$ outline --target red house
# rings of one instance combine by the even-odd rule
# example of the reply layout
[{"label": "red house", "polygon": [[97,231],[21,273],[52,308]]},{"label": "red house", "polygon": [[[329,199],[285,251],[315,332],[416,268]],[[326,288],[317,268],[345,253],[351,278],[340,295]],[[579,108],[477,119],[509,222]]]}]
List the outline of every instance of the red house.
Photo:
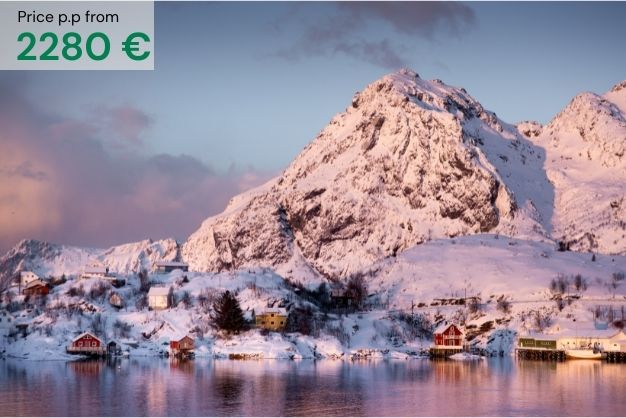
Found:
[{"label": "red house", "polygon": [[85,332],[72,340],[71,344],[67,348],[67,353],[80,354],[90,354],[101,355],[105,353],[106,349],[102,341],[94,335],[88,332]]},{"label": "red house", "polygon": [[38,279],[37,279],[28,283],[23,290],[22,293],[27,296],[43,296],[48,295],[49,291],[48,285],[44,282]]},{"label": "red house", "polygon": [[439,327],[434,331],[435,347],[462,348],[463,343],[464,339],[464,334],[459,327],[454,324],[447,324]]},{"label": "red house", "polygon": [[194,345],[194,341],[190,336],[185,335],[185,336],[177,340],[170,340],[170,350],[172,355],[176,356],[187,357],[193,353]]}]

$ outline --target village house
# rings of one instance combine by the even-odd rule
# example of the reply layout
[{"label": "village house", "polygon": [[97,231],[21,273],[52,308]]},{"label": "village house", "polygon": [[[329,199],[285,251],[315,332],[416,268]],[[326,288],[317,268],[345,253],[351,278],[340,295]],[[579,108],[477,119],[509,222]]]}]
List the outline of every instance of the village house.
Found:
[{"label": "village house", "polygon": [[105,354],[106,350],[102,341],[97,337],[93,334],[89,332],[86,332],[81,334],[72,340],[71,344],[67,347],[66,351],[71,354],[82,354],[101,355]]},{"label": "village house", "polygon": [[434,332],[434,339],[435,347],[438,348],[461,349],[463,345],[464,341],[464,334],[458,326],[454,324],[446,324],[438,327]]},{"label": "village house", "polygon": [[255,320],[257,328],[264,329],[272,331],[280,331],[284,329],[287,323],[288,315],[286,310],[281,308],[270,308],[262,311],[261,313],[257,314]]},{"label": "village house", "polygon": [[193,355],[194,345],[194,339],[186,335],[181,338],[172,339],[169,346],[171,355],[177,357],[187,358]]},{"label": "village house", "polygon": [[3,309],[0,313],[0,337],[6,337],[11,333],[15,326],[15,319],[11,313]]},{"label": "village house", "polygon": [[48,284],[39,279],[28,282],[29,283],[23,288],[22,293],[26,296],[44,296],[49,294],[49,288]]},{"label": "village house", "polygon": [[343,285],[339,284],[332,284],[330,288],[330,297],[331,303],[334,308],[349,308],[356,304],[353,295],[349,293]]},{"label": "village house", "polygon": [[20,285],[22,288],[27,286],[30,282],[37,280],[40,280],[40,277],[38,275],[31,271],[23,271],[21,272],[20,273]]},{"label": "village house", "polygon": [[150,287],[148,294],[148,302],[149,308],[156,310],[162,309],[166,309],[170,307],[170,288],[166,287]]},{"label": "village house", "polygon": [[84,267],[83,271],[80,275],[80,279],[96,279],[100,278],[109,279],[114,278],[114,275],[110,274],[109,269],[103,265],[98,263],[94,263],[94,264]]},{"label": "village house", "polygon": [[184,272],[188,272],[188,264],[182,262],[170,261],[158,261],[154,263],[153,270],[157,273],[169,273],[176,270],[180,270]]},{"label": "village house", "polygon": [[107,355],[112,356],[117,356],[122,354],[122,351],[121,346],[117,341],[113,340],[112,340],[107,343],[106,348]]},{"label": "village house", "polygon": [[557,343],[558,348],[566,350],[585,349],[594,349],[602,351],[615,351],[626,352],[626,335],[623,330],[608,329],[604,330],[598,329],[587,329],[578,331],[575,336],[568,336],[562,335],[558,338]]}]

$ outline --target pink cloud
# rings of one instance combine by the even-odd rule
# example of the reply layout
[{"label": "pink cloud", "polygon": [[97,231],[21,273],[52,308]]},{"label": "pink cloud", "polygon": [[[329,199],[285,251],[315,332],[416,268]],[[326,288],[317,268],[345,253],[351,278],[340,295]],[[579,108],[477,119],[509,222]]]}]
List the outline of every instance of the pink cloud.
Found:
[{"label": "pink cloud", "polygon": [[[184,240],[207,217],[220,212],[232,196],[245,189],[266,182],[274,173],[264,173],[251,168],[242,170],[233,169],[221,175],[199,160],[187,155],[157,155],[146,157],[137,152],[116,153],[110,151],[112,144],[101,138],[107,131],[93,123],[45,114],[25,101],[20,95],[0,83],[0,110],[11,108],[10,112],[0,112],[0,243],[0,251],[4,252],[22,238],[34,238],[69,244],[101,247],[147,238],[173,237]],[[104,117],[117,122],[117,131],[121,139],[138,142],[153,121],[139,110],[127,107],[105,107],[110,111]]]}]

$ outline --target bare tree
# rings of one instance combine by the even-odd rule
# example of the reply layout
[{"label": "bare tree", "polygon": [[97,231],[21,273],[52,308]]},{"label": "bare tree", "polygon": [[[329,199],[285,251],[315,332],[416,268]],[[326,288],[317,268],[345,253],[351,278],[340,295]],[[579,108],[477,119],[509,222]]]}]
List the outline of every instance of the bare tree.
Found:
[{"label": "bare tree", "polygon": [[149,291],[150,287],[150,282],[148,273],[147,269],[144,268],[139,272],[138,277],[140,285],[139,290],[142,292],[146,293]]},{"label": "bare tree", "polygon": [[587,288],[587,280],[583,278],[581,274],[576,274],[573,280],[575,289],[578,291],[585,291]]},{"label": "bare tree", "polygon": [[364,279],[361,274],[356,274],[351,276],[346,286],[346,295],[352,298],[357,308],[361,308],[367,296],[367,287]]},{"label": "bare tree", "polygon": [[500,297],[497,302],[497,306],[496,306],[498,310],[505,314],[509,314],[511,311],[511,302],[505,297]]}]

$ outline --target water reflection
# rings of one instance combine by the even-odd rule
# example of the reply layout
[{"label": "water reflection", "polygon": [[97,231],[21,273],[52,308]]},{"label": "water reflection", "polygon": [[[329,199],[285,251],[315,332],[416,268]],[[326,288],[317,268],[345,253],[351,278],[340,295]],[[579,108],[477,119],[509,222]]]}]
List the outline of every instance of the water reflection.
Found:
[{"label": "water reflection", "polygon": [[558,363],[523,361],[507,358],[476,362],[429,361],[425,360],[365,362],[333,361],[216,361],[199,359],[192,361],[168,360],[146,358],[108,361],[52,362],[0,361],[0,415],[156,415],[160,416],[173,415],[348,415],[352,416],[373,415],[399,416],[414,415],[582,415],[622,416],[626,414],[626,401],[622,393],[626,384],[626,365],[581,360]]}]

